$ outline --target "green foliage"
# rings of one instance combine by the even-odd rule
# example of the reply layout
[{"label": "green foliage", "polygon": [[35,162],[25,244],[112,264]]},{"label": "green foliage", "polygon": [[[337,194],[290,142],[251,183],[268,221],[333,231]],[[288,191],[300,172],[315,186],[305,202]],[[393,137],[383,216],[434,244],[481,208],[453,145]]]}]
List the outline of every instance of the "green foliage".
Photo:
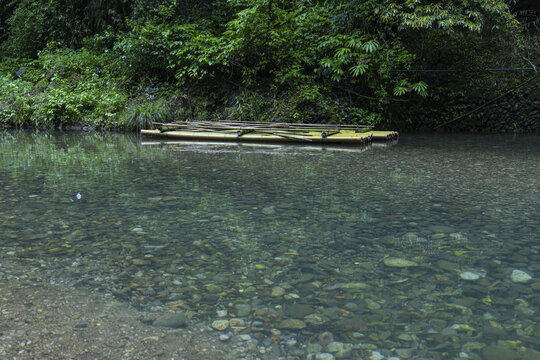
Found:
[{"label": "green foliage", "polygon": [[0,77],[0,124],[8,125],[21,126],[32,113],[33,99],[29,99],[29,95],[33,87],[33,84],[25,81],[14,79],[10,77]]},{"label": "green foliage", "polygon": [[[97,127],[106,127],[114,125],[115,119],[124,106],[127,98],[108,77],[106,62],[107,57],[94,55],[84,49],[77,51],[66,49],[43,52],[38,60],[19,64],[20,69],[26,69],[20,72],[20,76],[10,74],[0,78],[0,101],[1,107],[0,122],[18,126],[43,127],[61,127],[67,125],[74,125],[88,122]],[[6,61],[1,68],[16,68],[10,61]]]},{"label": "green foliage", "polygon": [[401,96],[407,93],[408,92],[413,91],[417,93],[423,97],[426,97],[428,93],[427,92],[428,85],[425,82],[421,81],[414,83],[411,84],[408,80],[401,80],[395,87],[393,93],[396,96]]},{"label": "green foliage", "polygon": [[403,29],[409,28],[414,29],[428,29],[437,28],[449,32],[463,30],[479,32],[487,25],[510,27],[514,27],[518,24],[511,14],[508,5],[503,1],[496,1],[486,0],[470,2],[468,1],[443,1],[439,2],[416,0],[405,0],[395,1],[387,0],[380,3],[377,10],[382,20],[390,24],[398,26]]},{"label": "green foliage", "polygon": [[[479,99],[499,92],[501,83],[512,83],[512,74],[504,82],[489,73],[472,77],[396,71],[416,69],[461,69],[538,64],[538,34],[524,36],[505,0],[447,1],[405,0],[353,0],[346,2],[334,0],[229,0],[185,2],[174,0],[116,0],[108,1],[20,0],[11,2],[0,15],[0,27],[6,27],[8,35],[3,45],[17,60],[4,59],[0,66],[3,90],[0,94],[2,123],[14,125],[62,126],[78,122],[87,122],[104,127],[115,126],[137,129],[173,115],[189,119],[359,123],[397,126],[424,126],[422,115],[431,114],[426,124],[440,122],[466,109],[466,99]],[[483,89],[480,97],[471,89]]]},{"label": "green foliage", "polygon": [[84,37],[91,36],[103,30],[108,26],[115,25],[119,28],[123,27],[122,21],[129,11],[129,3],[123,0],[114,0],[110,1],[96,0],[85,1],[81,0],[21,0],[11,2],[10,6],[17,5],[6,21],[9,35],[8,48],[16,57],[28,57],[33,58],[50,42],[54,42],[71,47],[79,47]]}]

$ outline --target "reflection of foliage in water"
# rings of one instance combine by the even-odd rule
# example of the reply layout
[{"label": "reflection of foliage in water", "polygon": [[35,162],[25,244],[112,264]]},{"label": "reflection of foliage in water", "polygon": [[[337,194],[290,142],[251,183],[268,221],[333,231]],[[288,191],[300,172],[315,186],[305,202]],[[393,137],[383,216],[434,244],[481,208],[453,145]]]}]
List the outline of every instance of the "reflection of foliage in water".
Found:
[{"label": "reflection of foliage in water", "polygon": [[[56,133],[30,133],[21,131],[9,133],[5,132],[0,134],[0,169],[5,171],[4,176],[9,177],[16,182],[21,178],[39,178],[44,188],[57,191],[87,188],[89,183],[96,182],[107,182],[111,185],[115,185],[115,175],[123,171],[124,165],[132,162],[135,155],[140,157],[138,139],[133,136],[119,136],[109,133],[96,133],[88,134],[80,133],[76,135]],[[146,153],[151,156],[157,155],[152,153]]]},{"label": "reflection of foliage in water", "polygon": [[391,170],[390,177],[393,181],[399,185],[406,184],[408,184],[407,183],[416,185],[421,184],[423,180],[422,175],[416,172],[414,172],[411,174],[407,174],[407,173],[400,170],[401,169],[397,169],[392,171]]}]

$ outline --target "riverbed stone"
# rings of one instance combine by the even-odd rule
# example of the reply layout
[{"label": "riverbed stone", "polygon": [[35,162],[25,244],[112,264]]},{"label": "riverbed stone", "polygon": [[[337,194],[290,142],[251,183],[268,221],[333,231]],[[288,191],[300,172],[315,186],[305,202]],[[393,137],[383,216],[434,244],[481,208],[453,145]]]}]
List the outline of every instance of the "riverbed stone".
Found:
[{"label": "riverbed stone", "polygon": [[431,225],[433,226],[429,226],[429,230],[435,233],[452,233],[456,230],[453,227],[444,225]]},{"label": "riverbed stone", "polygon": [[335,358],[332,354],[328,353],[311,353],[313,354],[308,354],[307,359],[310,360],[334,360]]},{"label": "riverbed stone", "polygon": [[346,283],[341,285],[341,289],[352,292],[357,292],[365,289],[369,287],[369,285],[365,283],[361,282],[352,282],[350,283]]},{"label": "riverbed stone", "polygon": [[247,304],[240,303],[235,305],[236,313],[237,316],[240,317],[244,317],[248,316],[251,312],[252,308],[251,305]]},{"label": "riverbed stone", "polygon": [[229,326],[233,328],[242,328],[246,327],[246,322],[244,319],[240,318],[233,318],[229,320]]},{"label": "riverbed stone", "polygon": [[311,305],[305,304],[301,304],[298,303],[294,304],[289,304],[286,306],[284,311],[287,316],[292,317],[299,318],[303,318],[308,315],[312,314],[316,311],[315,310]]},{"label": "riverbed stone", "polygon": [[89,322],[88,321],[83,321],[78,323],[74,326],[76,329],[80,329],[87,328],[89,324]]},{"label": "riverbed stone", "polygon": [[392,257],[388,257],[383,260],[383,261],[386,266],[393,267],[410,267],[419,266],[416,262],[409,260],[401,258]]},{"label": "riverbed stone", "polygon": [[303,320],[308,324],[316,326],[321,325],[329,321],[330,319],[327,317],[323,315],[319,314],[311,314],[306,316],[305,316]]},{"label": "riverbed stone", "polygon": [[354,317],[343,319],[341,319],[333,323],[333,326],[337,329],[341,331],[358,331],[362,332],[367,330],[367,324],[365,320],[359,316],[354,316]]},{"label": "riverbed stone", "polygon": [[372,351],[369,358],[371,360],[383,360],[385,357],[378,351]]},{"label": "riverbed stone", "polygon": [[272,288],[271,296],[272,295],[274,297],[279,297],[284,295],[285,293],[285,289],[279,286],[276,286]]},{"label": "riverbed stone", "polygon": [[327,351],[331,353],[337,358],[339,359],[348,357],[351,353],[353,348],[353,345],[349,343],[345,343],[336,341],[329,343],[327,346]]},{"label": "riverbed stone", "polygon": [[402,333],[397,336],[397,337],[399,340],[406,341],[412,341],[416,339],[417,338],[413,335],[406,333]]},{"label": "riverbed stone", "polygon": [[248,334],[241,334],[237,336],[240,341],[251,341],[252,339],[252,337]]},{"label": "riverbed stone", "polygon": [[484,270],[478,269],[470,269],[468,270],[462,271],[460,274],[460,278],[464,280],[471,281],[477,280],[486,276],[486,272]]},{"label": "riverbed stone", "polygon": [[132,261],[133,265],[141,266],[150,265],[151,263],[151,261],[146,259],[133,259]]},{"label": "riverbed stone", "polygon": [[408,359],[412,357],[413,353],[413,349],[409,348],[402,348],[400,349],[396,349],[396,353],[400,358],[404,359]]},{"label": "riverbed stone", "polygon": [[511,280],[514,282],[520,283],[524,283],[530,281],[532,278],[532,276],[522,270],[514,269],[511,274]]},{"label": "riverbed stone", "polygon": [[321,352],[322,348],[322,345],[317,343],[308,343],[306,347],[306,351],[309,353],[316,353]]},{"label": "riverbed stone", "polygon": [[499,345],[491,345],[486,347],[482,350],[482,354],[484,359],[495,360],[516,360],[523,359],[521,354],[517,351],[505,346]]},{"label": "riverbed stone", "polygon": [[368,308],[369,309],[373,311],[379,310],[381,307],[382,306],[375,301],[370,299],[365,299],[366,304]]},{"label": "riverbed stone", "polygon": [[429,320],[428,324],[435,329],[440,331],[441,330],[447,326],[447,322],[445,320],[437,318],[433,318]]},{"label": "riverbed stone", "polygon": [[269,207],[265,207],[262,209],[262,213],[266,215],[274,215],[276,212],[274,206],[267,206]]},{"label": "riverbed stone", "polygon": [[477,351],[483,349],[485,346],[486,348],[486,344],[479,342],[468,342],[462,346],[461,350],[464,352],[468,352]]},{"label": "riverbed stone", "polygon": [[189,319],[185,312],[181,311],[176,312],[164,314],[153,321],[152,325],[161,327],[176,328],[185,327],[187,324]]},{"label": "riverbed stone", "polygon": [[334,336],[331,332],[327,331],[324,331],[317,336],[317,339],[321,345],[327,345],[333,342],[334,342]]},{"label": "riverbed stone", "polygon": [[228,328],[230,324],[229,320],[224,320],[224,319],[222,320],[216,320],[212,322],[211,327],[215,329],[216,330],[222,331]]},{"label": "riverbed stone", "polygon": [[285,319],[278,324],[277,328],[282,329],[298,330],[301,329],[305,328],[307,326],[305,322],[301,320],[295,319]]},{"label": "riverbed stone", "polygon": [[444,270],[451,272],[457,271],[457,264],[454,263],[446,260],[439,260],[438,262],[437,260],[436,266]]}]

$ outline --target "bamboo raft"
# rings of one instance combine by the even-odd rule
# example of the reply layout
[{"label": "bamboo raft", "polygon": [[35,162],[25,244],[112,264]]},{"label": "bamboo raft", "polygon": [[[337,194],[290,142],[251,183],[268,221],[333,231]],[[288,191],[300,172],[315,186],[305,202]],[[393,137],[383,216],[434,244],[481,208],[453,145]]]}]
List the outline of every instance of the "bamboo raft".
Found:
[{"label": "bamboo raft", "polygon": [[189,140],[224,141],[245,142],[286,142],[311,143],[358,144],[367,144],[374,140],[386,141],[397,140],[399,134],[394,131],[375,131],[371,126],[363,125],[302,124],[281,123],[247,122],[220,122],[195,121],[191,122],[154,123],[155,130],[141,130],[141,134],[147,136]]}]

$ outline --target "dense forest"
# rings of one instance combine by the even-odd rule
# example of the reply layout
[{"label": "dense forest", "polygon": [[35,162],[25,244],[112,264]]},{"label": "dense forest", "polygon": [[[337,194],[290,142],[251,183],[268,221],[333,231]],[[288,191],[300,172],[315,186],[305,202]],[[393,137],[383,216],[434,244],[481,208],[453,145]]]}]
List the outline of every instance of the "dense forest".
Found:
[{"label": "dense forest", "polygon": [[402,131],[419,130],[522,132],[539,132],[540,84],[536,77],[540,59],[540,14],[536,0],[458,0],[438,1],[416,0],[191,0],[0,0],[0,126],[49,128],[87,125],[93,128],[141,129],[153,122],[179,119],[216,120],[241,120],[370,124]]}]

